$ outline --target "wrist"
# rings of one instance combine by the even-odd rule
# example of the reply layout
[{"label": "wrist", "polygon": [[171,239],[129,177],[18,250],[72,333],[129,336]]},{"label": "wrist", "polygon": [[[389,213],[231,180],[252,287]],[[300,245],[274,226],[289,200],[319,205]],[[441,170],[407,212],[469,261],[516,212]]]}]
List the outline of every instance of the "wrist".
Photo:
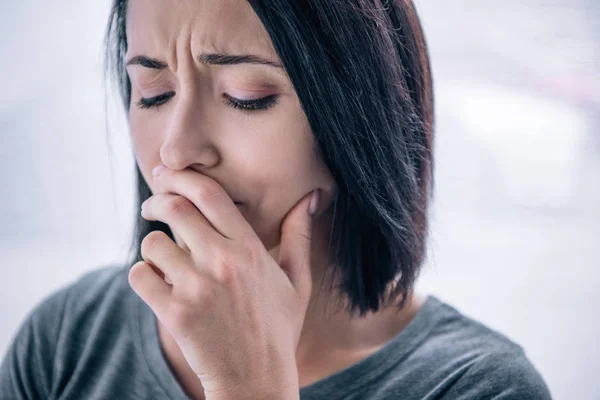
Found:
[{"label": "wrist", "polygon": [[253,386],[249,385],[245,387],[240,386],[228,390],[224,390],[216,392],[205,392],[206,400],[253,400],[257,399],[266,400],[299,400],[299,387],[289,387],[285,388],[280,385],[274,384],[269,387],[258,387],[254,384]]},{"label": "wrist", "polygon": [[274,374],[258,379],[257,378],[243,382],[239,381],[228,385],[223,385],[219,387],[205,387],[206,400],[253,400],[257,399],[266,400],[299,400],[299,388],[297,372],[278,377]]}]

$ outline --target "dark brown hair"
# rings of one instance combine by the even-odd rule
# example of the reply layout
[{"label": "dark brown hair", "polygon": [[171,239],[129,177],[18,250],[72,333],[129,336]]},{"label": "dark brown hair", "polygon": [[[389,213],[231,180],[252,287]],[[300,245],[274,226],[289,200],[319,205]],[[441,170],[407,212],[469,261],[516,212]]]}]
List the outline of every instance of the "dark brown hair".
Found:
[{"label": "dark brown hair", "polygon": [[[398,310],[404,306],[417,278],[426,253],[428,204],[433,185],[433,95],[428,50],[418,16],[411,0],[248,0],[265,27],[294,87],[311,127],[319,153],[337,183],[338,193],[333,206],[334,216],[330,238],[329,259],[336,267],[330,277],[338,283],[338,293],[349,300],[349,313],[375,311],[390,298],[398,298]],[[106,68],[116,79],[126,113],[129,109],[131,86],[124,64],[127,42],[125,27],[127,0],[114,0],[106,35]],[[174,239],[167,224],[142,219],[136,212],[136,231],[133,239],[131,264],[141,260],[140,242],[152,230],[161,230]],[[152,194],[136,164],[138,205]]]}]

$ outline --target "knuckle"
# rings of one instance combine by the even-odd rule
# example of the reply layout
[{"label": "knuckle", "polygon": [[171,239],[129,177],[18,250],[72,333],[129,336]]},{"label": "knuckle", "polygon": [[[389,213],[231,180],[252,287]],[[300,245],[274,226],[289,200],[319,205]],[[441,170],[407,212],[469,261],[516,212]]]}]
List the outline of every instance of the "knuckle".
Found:
[{"label": "knuckle", "polygon": [[311,233],[306,230],[299,229],[299,236],[302,240],[303,243],[308,242],[310,242],[311,238]]},{"label": "knuckle", "polygon": [[168,238],[167,234],[161,231],[153,231],[144,237],[141,243],[141,251],[143,256],[151,252],[155,245],[161,240]]},{"label": "knuckle", "polygon": [[140,279],[142,278],[144,273],[143,268],[148,268],[149,266],[146,262],[142,261],[139,261],[133,265],[129,272],[128,277],[129,282],[136,282]]},{"label": "knuckle", "polygon": [[185,329],[187,325],[197,320],[199,315],[201,315],[210,309],[214,297],[212,287],[206,279],[196,278],[198,279],[191,279],[187,282],[185,287],[177,296],[171,304],[170,317],[173,323],[180,328]]},{"label": "knuckle", "polygon": [[215,181],[209,180],[204,183],[197,188],[195,193],[196,197],[200,200],[209,200],[215,197],[223,196],[224,192],[223,188]]},{"label": "knuckle", "polygon": [[193,206],[191,202],[185,198],[181,196],[176,196],[166,200],[165,207],[165,211],[167,218],[172,218],[170,217],[176,218],[180,216],[188,214]]},{"label": "knuckle", "polygon": [[190,280],[187,286],[187,295],[188,303],[194,308],[202,310],[207,309],[210,304],[213,289],[205,277],[199,278],[201,277],[194,279]]},{"label": "knuckle", "polygon": [[286,226],[286,231],[293,232],[297,235],[298,240],[305,241],[309,241],[311,237],[311,233],[307,228],[306,226],[296,221],[291,223]]},{"label": "knuckle", "polygon": [[221,261],[214,269],[215,280],[221,284],[225,286],[233,284],[237,281],[238,268],[238,264],[234,258],[231,254],[226,253],[221,256]]},{"label": "knuckle", "polygon": [[259,246],[263,244],[255,237],[249,234],[242,236],[240,240],[243,248],[246,261],[249,265],[256,265],[258,261],[259,256]]}]

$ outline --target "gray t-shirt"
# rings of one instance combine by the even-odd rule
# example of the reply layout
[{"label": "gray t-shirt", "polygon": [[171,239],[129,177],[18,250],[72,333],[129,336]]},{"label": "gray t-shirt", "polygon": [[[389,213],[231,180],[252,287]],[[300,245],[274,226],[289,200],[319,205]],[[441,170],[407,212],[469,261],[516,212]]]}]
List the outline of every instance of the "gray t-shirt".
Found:
[{"label": "gray t-shirt", "polygon": [[[130,287],[127,279],[128,267],[106,266],[84,274],[75,282],[49,295],[32,310],[21,325],[0,366],[0,399],[87,399],[188,399],[169,367],[161,349],[155,315]],[[398,335],[375,353],[349,367],[301,389],[301,400],[324,399],[403,399],[551,399],[550,394],[544,381],[525,355],[522,348],[501,334],[463,315],[431,294],[414,318]]]}]

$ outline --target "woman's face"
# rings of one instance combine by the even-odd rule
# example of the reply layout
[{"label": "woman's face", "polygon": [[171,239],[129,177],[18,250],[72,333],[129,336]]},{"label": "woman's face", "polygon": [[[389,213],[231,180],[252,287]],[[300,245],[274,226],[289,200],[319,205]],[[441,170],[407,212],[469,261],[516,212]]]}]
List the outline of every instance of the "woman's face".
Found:
[{"label": "woman's face", "polygon": [[[317,157],[312,134],[293,87],[283,68],[264,64],[244,63],[216,65],[209,62],[227,60],[210,54],[252,55],[276,64],[280,63],[266,30],[246,0],[129,0],[127,15],[128,62],[141,55],[157,61],[139,59],[126,67],[132,86],[129,120],[136,159],[143,175],[153,193],[151,169],[161,163],[172,169],[179,170],[188,167],[219,182],[232,199],[244,203],[238,208],[269,250],[279,244],[280,226],[286,214],[297,202],[314,189],[322,188],[319,215],[332,204],[334,185],[328,170]],[[255,110],[242,110],[235,106],[264,98],[254,105]],[[158,107],[152,105],[152,98],[162,97]]]}]

